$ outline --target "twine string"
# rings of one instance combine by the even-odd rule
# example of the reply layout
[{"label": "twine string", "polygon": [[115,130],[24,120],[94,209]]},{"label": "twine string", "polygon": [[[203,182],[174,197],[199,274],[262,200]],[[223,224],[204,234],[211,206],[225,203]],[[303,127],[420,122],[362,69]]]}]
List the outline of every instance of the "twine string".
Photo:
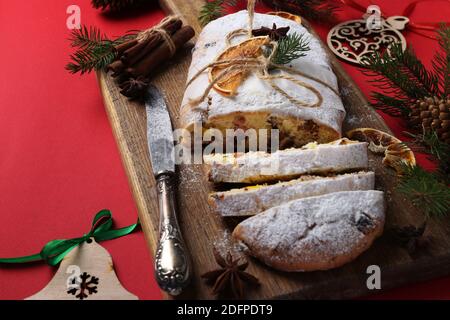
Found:
[{"label": "twine string", "polygon": [[[271,47],[271,52],[268,57],[262,55],[256,58],[239,57],[231,59],[216,60],[200,69],[187,83],[187,87],[193,83],[200,75],[210,68],[219,67],[224,69],[218,75],[211,79],[209,84],[200,97],[190,100],[189,104],[191,108],[195,108],[206,99],[210,92],[218,82],[227,77],[230,77],[240,73],[244,76],[248,73],[253,72],[259,79],[263,80],[267,83],[275,90],[292,103],[300,107],[320,107],[323,102],[323,97],[318,89],[312,85],[296,78],[291,75],[298,75],[319,83],[333,91],[337,96],[340,92],[324,81],[315,77],[311,76],[291,67],[286,66],[273,63],[272,61],[278,49],[278,44],[275,40],[266,45]],[[288,93],[274,82],[277,80],[286,80],[291,82],[300,87],[304,88],[314,94],[316,99],[313,103],[297,99]],[[247,8],[248,9],[249,25],[248,29],[238,29],[231,32],[226,36],[226,42],[227,46],[226,50],[230,48],[232,44],[232,39],[247,33],[248,38],[252,37],[254,14],[255,0],[249,0]],[[270,69],[278,69],[286,72],[278,75],[270,74]],[[231,91],[231,96],[235,93]]]},{"label": "twine string", "polygon": [[252,37],[253,29],[254,16],[256,0],[248,0],[247,4],[248,18],[248,37],[250,38]]},{"label": "twine string", "polygon": [[226,40],[227,48],[231,46],[232,44],[232,39],[233,39],[238,36],[245,35],[249,34],[248,33],[248,30],[244,29],[238,29],[231,32],[226,36]]},{"label": "twine string", "polygon": [[168,25],[174,22],[180,18],[176,15],[172,15],[166,17],[157,25],[141,32],[140,32],[136,38],[138,42],[147,41],[152,35],[158,34],[162,37],[163,41],[168,45],[171,56],[173,56],[176,52],[176,46],[168,32],[165,29]]}]

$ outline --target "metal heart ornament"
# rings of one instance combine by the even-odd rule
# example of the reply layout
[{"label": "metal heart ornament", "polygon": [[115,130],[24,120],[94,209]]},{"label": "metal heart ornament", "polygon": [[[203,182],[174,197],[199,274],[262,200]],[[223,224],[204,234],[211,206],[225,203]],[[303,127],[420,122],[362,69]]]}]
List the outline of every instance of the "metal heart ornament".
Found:
[{"label": "metal heart ornament", "polygon": [[372,16],[363,16],[367,19],[346,21],[337,25],[330,30],[327,39],[327,44],[334,54],[345,61],[363,66],[365,65],[365,60],[377,52],[381,53],[385,52],[389,52],[393,44],[400,43],[403,50],[407,47],[406,40],[400,31],[404,29],[409,21],[408,17],[398,16],[393,16],[386,19],[378,16],[378,20],[374,20]]}]

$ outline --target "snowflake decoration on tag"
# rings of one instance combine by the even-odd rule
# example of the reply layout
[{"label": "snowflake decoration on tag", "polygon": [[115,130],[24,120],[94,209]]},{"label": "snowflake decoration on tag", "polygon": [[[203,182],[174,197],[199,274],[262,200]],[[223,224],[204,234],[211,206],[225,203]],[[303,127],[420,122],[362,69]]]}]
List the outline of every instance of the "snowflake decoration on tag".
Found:
[{"label": "snowflake decoration on tag", "polygon": [[99,278],[92,276],[86,272],[83,272],[78,278],[74,278],[71,280],[73,287],[67,291],[67,294],[75,295],[76,298],[82,300],[95,293],[97,293],[97,286],[99,282]]}]

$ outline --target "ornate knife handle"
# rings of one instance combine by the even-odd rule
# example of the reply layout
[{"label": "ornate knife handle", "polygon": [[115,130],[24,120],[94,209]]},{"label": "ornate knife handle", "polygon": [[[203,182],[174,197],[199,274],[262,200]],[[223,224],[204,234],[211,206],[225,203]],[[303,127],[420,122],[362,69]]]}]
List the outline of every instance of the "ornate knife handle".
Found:
[{"label": "ornate knife handle", "polygon": [[174,186],[174,178],[172,173],[161,173],[156,178],[159,203],[160,218],[159,229],[160,238],[155,256],[155,276],[160,288],[172,295],[178,295],[189,284],[191,273],[191,268],[190,259],[187,252],[176,217]]}]

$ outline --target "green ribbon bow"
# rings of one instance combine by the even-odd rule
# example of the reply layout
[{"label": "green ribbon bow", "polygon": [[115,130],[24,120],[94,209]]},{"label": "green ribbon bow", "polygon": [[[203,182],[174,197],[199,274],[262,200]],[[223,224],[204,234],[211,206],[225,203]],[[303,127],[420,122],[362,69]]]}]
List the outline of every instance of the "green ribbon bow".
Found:
[{"label": "green ribbon bow", "polygon": [[93,238],[98,242],[118,238],[127,235],[134,231],[139,224],[139,221],[132,225],[118,229],[112,229],[113,223],[112,213],[108,210],[102,210],[96,214],[93,220],[91,228],[89,232],[81,237],[69,239],[59,239],[48,242],[38,254],[13,258],[0,258],[0,263],[24,263],[38,261],[42,260],[52,266],[56,265],[72,250],[84,242],[88,241]]}]

